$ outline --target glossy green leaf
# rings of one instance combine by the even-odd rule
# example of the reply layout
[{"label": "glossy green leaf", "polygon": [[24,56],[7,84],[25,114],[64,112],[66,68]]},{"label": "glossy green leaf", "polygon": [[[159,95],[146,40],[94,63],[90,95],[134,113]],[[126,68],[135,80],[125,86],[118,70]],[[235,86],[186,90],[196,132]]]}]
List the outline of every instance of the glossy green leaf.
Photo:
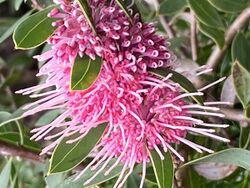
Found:
[{"label": "glossy green leaf", "polygon": [[0,174],[0,187],[3,188],[8,188],[10,178],[11,174],[12,159],[9,159],[7,163],[5,165]]},{"label": "glossy green leaf", "polygon": [[50,35],[54,32],[55,28],[55,27],[52,26],[52,22],[56,20],[47,16],[50,11],[57,6],[54,5],[47,8],[32,15],[19,24],[15,30],[13,34],[13,39],[15,44],[15,48],[18,49],[29,49],[34,48],[40,45],[45,42]]},{"label": "glossy green leaf", "polygon": [[157,182],[159,188],[172,188],[173,181],[174,175],[174,170],[173,165],[172,158],[169,152],[163,153],[164,155],[164,160],[161,160],[161,159],[156,151],[152,150],[148,150],[148,151],[150,158],[154,171]]},{"label": "glossy green leaf", "polygon": [[11,35],[17,26],[21,23],[27,18],[29,17],[29,15],[34,11],[30,10],[32,11],[29,11],[25,14],[11,26],[0,36],[0,43],[1,43],[6,40],[10,35],[11,37]]},{"label": "glossy green leaf", "polygon": [[115,0],[118,5],[123,11],[128,18],[129,18],[130,22],[132,22],[131,16],[127,9],[127,7],[125,3],[124,4],[123,0]]},{"label": "glossy green leaf", "polygon": [[93,83],[96,79],[100,71],[102,63],[101,59],[98,57],[97,56],[95,60],[90,59],[90,58],[86,56],[82,58],[77,57],[75,61],[71,70],[70,89],[73,90],[82,90],[87,89],[90,85],[94,84]]},{"label": "glossy green leaf", "polygon": [[221,163],[225,164],[238,166],[250,171],[250,151],[238,148],[231,148],[209,155],[196,159],[185,164],[181,167],[188,166],[198,164],[208,163],[210,162]]},{"label": "glossy green leaf", "polygon": [[159,14],[164,15],[172,15],[182,10],[186,7],[187,7],[187,0],[167,0],[163,1],[160,5]]},{"label": "glossy green leaf", "polygon": [[226,12],[232,13],[239,12],[247,7],[248,1],[249,0],[208,0],[214,7],[221,11]]},{"label": "glossy green leaf", "polygon": [[200,22],[198,24],[199,29],[202,33],[210,38],[221,48],[223,47],[225,39],[224,38],[224,31],[220,30],[215,29],[217,28],[212,28]]},{"label": "glossy green leaf", "polygon": [[[105,176],[103,172],[107,171],[116,161],[118,159],[112,159],[100,174],[96,176],[94,180],[85,186],[88,187],[89,187],[97,185],[119,176],[124,164],[120,163],[107,175]],[[57,187],[60,188],[78,188],[83,186],[84,182],[85,182],[91,178],[99,169],[98,167],[97,169],[93,170],[89,169],[77,180],[75,180],[75,179],[77,175],[74,175],[70,177],[63,182]],[[106,162],[103,162],[99,165],[101,166]]]},{"label": "glossy green leaf", "polygon": [[82,135],[78,133],[63,139],[55,149],[50,160],[50,164],[48,174],[51,174],[61,172],[68,171],[72,169],[79,164],[86,158],[93,148],[99,141],[106,127],[106,123],[102,123],[104,124],[99,125],[95,128],[92,128],[87,135],[83,138],[75,142],[70,144],[66,143],[67,141],[72,140],[73,140],[77,138]]},{"label": "glossy green leaf", "polygon": [[[180,86],[185,92],[190,93],[197,92],[197,90],[191,82],[185,77],[179,73],[175,71],[169,69],[163,68],[159,68],[155,69],[150,69],[149,71],[158,76],[164,77],[164,78],[170,74],[171,73],[173,74],[171,78],[170,76],[170,80],[179,84]],[[198,96],[192,96],[192,97],[197,103],[202,104],[203,104],[203,100],[202,97]]]},{"label": "glossy green leaf", "polygon": [[0,0],[0,3],[2,3],[6,1],[7,0]]},{"label": "glossy green leaf", "polygon": [[250,52],[250,43],[248,39],[246,38],[242,32],[239,32],[235,37],[233,41],[231,50],[232,58],[233,61],[238,60],[240,64],[244,66],[249,72],[250,70],[250,62],[249,64],[250,55],[249,50]]},{"label": "glossy green leaf", "polygon": [[193,11],[198,19],[204,24],[213,28],[222,29],[224,28],[224,25],[222,20],[219,14],[215,8],[206,0],[188,0],[190,7]]},{"label": "glossy green leaf", "polygon": [[23,144],[20,143],[20,134],[16,132],[3,132],[5,133],[0,133],[0,140],[7,143],[19,146],[21,145],[23,147],[30,150],[38,152],[40,151],[40,149],[39,145],[35,142],[31,141],[29,137],[28,136],[24,136],[23,139]]},{"label": "glossy green leaf", "polygon": [[84,16],[92,30],[94,34],[96,34],[96,30],[94,24],[93,19],[91,14],[91,10],[89,6],[87,1],[85,0],[77,0],[77,2],[79,5]]},{"label": "glossy green leaf", "polygon": [[236,93],[243,106],[245,107],[249,104],[250,100],[250,73],[237,61],[233,64],[232,69],[232,74],[234,86]]}]

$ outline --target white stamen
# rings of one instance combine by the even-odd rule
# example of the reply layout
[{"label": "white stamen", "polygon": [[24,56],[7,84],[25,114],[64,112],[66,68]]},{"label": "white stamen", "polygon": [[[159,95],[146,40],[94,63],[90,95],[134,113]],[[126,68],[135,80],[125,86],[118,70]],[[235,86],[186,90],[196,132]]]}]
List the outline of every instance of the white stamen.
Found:
[{"label": "white stamen", "polygon": [[197,90],[199,91],[200,91],[200,92],[205,90],[223,81],[227,78],[225,77],[223,77],[219,79],[218,80],[211,83]]},{"label": "white stamen", "polygon": [[200,96],[205,95],[201,92],[195,92],[193,93],[185,93],[178,96],[172,99],[171,102],[173,102],[180,99],[191,96]]},{"label": "white stamen", "polygon": [[221,117],[221,118],[225,117],[225,115],[220,113],[205,112],[201,111],[193,111],[189,110],[191,111],[187,111],[187,113],[198,115],[213,116],[217,117]]}]

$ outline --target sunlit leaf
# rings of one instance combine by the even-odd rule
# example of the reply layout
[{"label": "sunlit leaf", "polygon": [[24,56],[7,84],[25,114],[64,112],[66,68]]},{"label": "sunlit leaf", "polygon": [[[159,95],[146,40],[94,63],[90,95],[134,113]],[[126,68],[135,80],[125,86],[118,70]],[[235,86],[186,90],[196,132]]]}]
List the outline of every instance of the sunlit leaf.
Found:
[{"label": "sunlit leaf", "polygon": [[15,48],[18,49],[29,49],[34,48],[40,45],[45,42],[50,35],[54,32],[55,28],[55,27],[52,26],[52,22],[56,20],[47,16],[50,11],[57,6],[54,5],[47,8],[32,15],[20,23],[15,30],[13,34],[13,39],[15,44]]},{"label": "sunlit leaf", "polygon": [[91,85],[93,84],[99,74],[101,68],[102,62],[100,58],[98,57],[97,56],[95,60],[93,60],[86,56],[82,57],[84,58],[77,57],[75,61],[71,70],[70,87],[71,90],[82,90],[86,89]]},{"label": "sunlit leaf", "polygon": [[3,169],[0,174],[0,187],[3,188],[8,188],[10,177],[11,173],[11,169],[12,159],[9,159],[7,163],[5,165]]}]

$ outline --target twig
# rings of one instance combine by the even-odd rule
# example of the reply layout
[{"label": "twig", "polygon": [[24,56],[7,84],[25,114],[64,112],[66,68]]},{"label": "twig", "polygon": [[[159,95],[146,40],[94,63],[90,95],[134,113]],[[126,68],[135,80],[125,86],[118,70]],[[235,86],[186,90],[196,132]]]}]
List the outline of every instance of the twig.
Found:
[{"label": "twig", "polygon": [[190,38],[191,48],[192,56],[192,60],[195,61],[197,60],[197,35],[196,31],[197,29],[196,20],[192,12],[191,15],[193,18],[191,19],[190,26]]},{"label": "twig", "polygon": [[8,156],[19,157],[21,158],[30,160],[43,163],[44,161],[43,159],[38,153],[30,151],[20,146],[16,146],[7,144],[2,142],[0,142],[0,155],[4,156]]},{"label": "twig", "polygon": [[248,7],[239,15],[228,29],[226,32],[225,37],[225,42],[223,47],[221,50],[219,47],[215,47],[215,48],[208,59],[207,63],[206,64],[210,67],[214,69],[216,69],[217,66],[220,61],[223,57],[226,51],[230,45],[234,37],[241,28],[246,24],[250,17],[250,7]]},{"label": "twig", "polygon": [[159,19],[161,24],[166,32],[169,38],[174,38],[174,34],[172,30],[166,20],[164,16],[160,15],[159,14]]},{"label": "twig", "polygon": [[220,108],[220,112],[224,114],[225,115],[225,119],[236,121],[240,122],[243,125],[250,123],[250,119],[246,118],[243,112],[243,111],[230,108]]}]

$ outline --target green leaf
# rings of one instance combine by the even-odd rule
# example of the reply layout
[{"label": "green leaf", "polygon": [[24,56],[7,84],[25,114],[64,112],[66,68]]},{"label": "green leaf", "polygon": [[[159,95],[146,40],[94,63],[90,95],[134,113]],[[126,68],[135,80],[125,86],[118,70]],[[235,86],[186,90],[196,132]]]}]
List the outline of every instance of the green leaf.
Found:
[{"label": "green leaf", "polygon": [[250,62],[249,64],[250,55],[249,50],[250,52],[250,43],[248,39],[246,38],[242,32],[239,32],[235,37],[233,41],[231,50],[232,58],[233,61],[238,60],[240,64],[244,66],[249,72],[250,70]]},{"label": "green leaf", "polygon": [[148,150],[148,151],[150,158],[154,171],[157,182],[159,188],[172,188],[173,181],[174,175],[174,170],[173,165],[172,158],[169,152],[162,153],[164,154],[164,160],[161,160],[161,159],[156,151],[152,150]]},{"label": "green leaf", "polygon": [[79,164],[86,158],[93,148],[99,141],[106,127],[106,123],[102,123],[104,124],[99,125],[95,128],[92,128],[86,136],[79,140],[75,142],[70,144],[66,143],[67,141],[78,138],[78,137],[82,135],[78,133],[63,139],[55,149],[50,160],[50,164],[48,174],[51,174],[61,172],[68,171],[72,169]]},{"label": "green leaf", "polygon": [[23,139],[23,144],[20,143],[20,134],[16,132],[3,132],[5,133],[0,133],[0,140],[4,142],[18,146],[23,146],[23,147],[33,151],[39,152],[40,150],[40,149],[39,145],[35,142],[31,141],[29,137],[28,136],[24,136]]},{"label": "green leaf", "polygon": [[249,104],[250,100],[250,73],[237,61],[233,64],[232,69],[232,74],[234,86],[236,93],[239,99],[244,107],[244,108]]},{"label": "green leaf", "polygon": [[210,38],[221,48],[223,47],[225,41],[224,36],[224,31],[219,30],[215,28],[212,28],[200,22],[198,24],[199,29],[202,33]]},{"label": "green leaf", "polygon": [[199,20],[200,21],[204,24],[213,28],[222,29],[224,28],[224,25],[222,20],[219,14],[215,8],[206,0],[188,0],[190,7],[193,11]]},{"label": "green leaf", "polygon": [[2,3],[6,1],[7,0],[0,0],[0,3]]},{"label": "green leaf", "polygon": [[37,126],[41,126],[46,125],[50,123],[57,117],[61,114],[61,110],[57,110],[59,109],[55,110],[51,110],[47,112],[44,113],[38,120],[35,124]]},{"label": "green leaf", "polygon": [[[75,180],[75,179],[77,175],[74,175],[70,177],[65,181],[61,183],[58,187],[59,188],[76,188],[83,187],[83,183],[90,179],[99,169],[98,167],[97,169],[93,170],[89,169],[77,180]],[[86,185],[86,187],[89,187],[97,185],[107,181],[116,177],[120,175],[121,171],[122,171],[123,165],[122,163],[119,163],[109,174],[105,176],[104,173],[99,173],[101,174],[97,175],[93,181]],[[104,172],[110,168],[116,161],[118,159],[111,159],[111,160],[108,164],[104,169],[103,172]],[[99,165],[101,166],[106,162],[103,162]]]},{"label": "green leaf", "polygon": [[248,0],[208,0],[214,7],[221,11],[230,13],[234,13],[239,12],[246,8],[248,3]]},{"label": "green leaf", "polygon": [[225,164],[238,166],[250,171],[250,151],[238,148],[231,148],[209,155],[196,159],[185,164],[180,168],[187,166],[198,164],[208,163],[210,162],[221,163]]},{"label": "green leaf", "polygon": [[91,10],[89,6],[87,1],[85,0],[77,0],[78,3],[84,16],[92,30],[94,34],[96,34],[96,30],[94,25],[95,25],[92,18],[91,12],[90,12]]},{"label": "green leaf", "polygon": [[141,181],[140,175],[139,177],[136,173],[132,173],[128,178],[127,180],[126,187],[129,188],[136,188],[140,187],[140,183]]},{"label": "green leaf", "polygon": [[[248,104],[245,109],[244,112],[246,117],[250,119],[250,104]],[[248,127],[250,127],[249,125]],[[249,135],[250,135],[250,134],[249,133]]]},{"label": "green leaf", "polygon": [[6,115],[6,118],[0,119],[0,127],[9,123],[12,122],[16,121],[23,118],[22,115],[25,111],[21,108],[23,107],[21,107],[18,109],[13,113],[9,116],[7,117]]},{"label": "green leaf", "polygon": [[11,35],[17,26],[21,23],[27,18],[28,18],[28,16],[34,11],[32,10],[30,11],[29,11],[25,14],[10,27],[0,36],[0,43],[1,43],[6,40],[10,35],[11,37]]},{"label": "green leaf", "polygon": [[10,179],[11,173],[12,159],[9,159],[7,163],[5,165],[3,169],[0,174],[0,187],[3,188],[8,188],[9,181]]},{"label": "green leaf", "polygon": [[100,58],[98,57],[97,56],[95,60],[93,60],[86,56],[82,57],[84,58],[76,58],[76,59],[71,70],[70,87],[71,90],[82,90],[87,89],[90,85],[94,84],[93,83],[96,79],[100,71],[102,63]]},{"label": "green leaf", "polygon": [[123,11],[128,18],[129,18],[130,22],[132,22],[132,19],[129,12],[128,12],[126,4],[122,1],[124,0],[115,0],[118,5]]},{"label": "green leaf", "polygon": [[187,7],[187,1],[185,0],[167,0],[163,1],[160,5],[159,14],[164,15],[169,15],[167,16],[175,14],[180,11]]},{"label": "green leaf", "polygon": [[[173,74],[173,76],[169,78],[174,82],[178,83],[183,90],[188,93],[198,92],[197,90],[191,82],[185,77],[179,73],[169,69],[163,68],[159,68],[155,69],[151,69],[149,70],[151,73],[165,78],[167,76],[171,73]],[[203,100],[202,97],[198,96],[192,96],[192,97],[197,103],[202,104],[203,104]]]},{"label": "green leaf", "polygon": [[52,22],[56,19],[50,18],[47,16],[50,11],[57,6],[54,5],[47,8],[32,15],[19,24],[15,30],[13,34],[13,39],[15,44],[15,48],[18,49],[29,49],[34,48],[40,45],[46,41],[49,36],[53,33],[55,29],[56,28],[52,26]]}]

